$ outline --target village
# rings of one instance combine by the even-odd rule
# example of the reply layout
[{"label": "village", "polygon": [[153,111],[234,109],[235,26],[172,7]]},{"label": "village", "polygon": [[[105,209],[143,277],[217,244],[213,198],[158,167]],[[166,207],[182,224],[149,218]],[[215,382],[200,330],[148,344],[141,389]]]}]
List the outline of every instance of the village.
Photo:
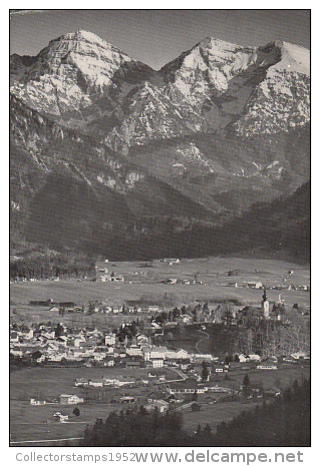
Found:
[{"label": "village", "polygon": [[[13,364],[27,364],[47,367],[59,365],[79,368],[78,375],[74,380],[74,387],[81,393],[59,394],[50,402],[64,404],[78,404],[98,399],[95,389],[100,389],[98,397],[104,401],[103,389],[133,388],[161,386],[162,390],[155,398],[148,398],[147,409],[169,410],[170,403],[186,403],[187,408],[196,403],[197,395],[207,393],[206,401],[218,401],[211,395],[219,393],[219,398],[239,397],[243,396],[241,385],[233,389],[219,384],[219,375],[224,375],[223,382],[228,381],[228,374],[237,371],[277,371],[280,366],[294,364],[309,365],[310,356],[307,346],[302,350],[279,356],[278,352],[262,355],[255,353],[245,354],[241,352],[223,357],[202,353],[196,346],[196,352],[190,352],[180,348],[171,348],[154,344],[155,340],[171,327],[178,325],[193,325],[196,331],[208,338],[206,321],[203,317],[203,310],[211,315],[213,325],[247,325],[253,318],[256,322],[273,323],[289,326],[290,322],[285,315],[284,306],[276,307],[271,315],[265,289],[260,307],[255,308],[246,307],[234,314],[228,308],[218,316],[203,305],[201,318],[194,309],[190,314],[186,311],[173,310],[168,322],[168,315],[162,312],[150,318],[151,323],[144,335],[135,321],[121,325],[117,332],[104,332],[97,329],[71,329],[61,322],[56,327],[46,324],[37,324],[30,327],[11,325],[10,334],[10,353]],[[246,392],[247,398],[273,394],[277,396],[281,393],[279,388],[267,387],[266,392],[252,385],[252,389]],[[106,369],[105,376],[89,378],[83,377],[81,367]],[[122,396],[116,391],[111,397],[122,403],[136,402],[136,396]],[[127,375],[121,375],[121,369],[139,369],[144,368],[144,376]],[[29,402],[33,405],[45,404],[51,401],[31,398]],[[117,378],[108,373],[108,369],[114,367],[119,369]],[[160,369],[171,369],[171,376],[168,380],[165,373],[156,372]],[[183,396],[192,394],[194,400],[189,399]]]},{"label": "village", "polygon": [[[57,425],[66,425],[74,432],[80,433],[84,423],[92,423],[100,413],[120,410],[127,404],[143,408],[148,411],[182,411],[191,429],[201,418],[209,420],[223,402],[222,419],[230,418],[241,409],[250,409],[256,404],[281,396],[285,388],[296,378],[308,378],[310,369],[310,314],[308,302],[288,304],[281,295],[274,301],[267,296],[273,291],[272,285],[247,280],[244,288],[253,290],[258,301],[245,304],[239,299],[192,300],[189,304],[175,305],[154,300],[125,299],[121,304],[97,299],[85,300],[32,299],[27,304],[33,309],[41,309],[40,320],[21,320],[13,311],[10,326],[10,365],[12,381],[12,406],[28,420],[31,412],[44,423],[49,425],[48,437],[60,436]],[[103,277],[107,270],[100,266],[96,274],[101,284],[108,279],[111,287],[120,282],[122,287],[126,287],[126,281],[118,274],[119,281],[112,283],[111,276]],[[19,385],[19,377],[26,370],[30,375],[27,384]],[[179,264],[171,260],[159,265],[171,269]],[[23,433],[14,433],[17,441]],[[200,281],[196,276],[197,287]],[[25,438],[30,434],[26,431]]]}]

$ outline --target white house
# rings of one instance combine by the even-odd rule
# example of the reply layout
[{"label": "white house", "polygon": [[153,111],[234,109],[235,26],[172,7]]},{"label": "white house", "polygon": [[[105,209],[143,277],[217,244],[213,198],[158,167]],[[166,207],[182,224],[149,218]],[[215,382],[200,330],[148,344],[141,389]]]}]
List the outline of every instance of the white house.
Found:
[{"label": "white house", "polygon": [[164,363],[164,362],[163,358],[154,358],[150,360],[152,363],[153,368],[159,368],[163,367]]},{"label": "white house", "polygon": [[114,334],[108,334],[106,335],[105,336],[105,345],[111,345],[109,346],[115,345],[116,341],[116,335]]},{"label": "white house", "polygon": [[49,312],[58,313],[59,315],[59,308],[54,306],[55,307],[50,308],[49,311]]},{"label": "white house", "polygon": [[199,359],[211,361],[213,360],[213,356],[210,354],[194,354],[194,358],[199,360]]},{"label": "white house", "polygon": [[247,362],[247,356],[243,354],[239,354],[238,357],[239,357],[239,361],[240,363],[244,363]]},{"label": "white house", "polygon": [[166,353],[166,359],[188,359],[190,358],[190,354],[186,351],[182,349],[179,349],[175,351],[173,350],[168,350]]},{"label": "white house", "polygon": [[199,394],[204,393],[208,390],[208,387],[198,386],[193,383],[193,382],[186,381],[184,382],[171,383],[168,389],[169,393],[172,394],[180,393],[183,394],[191,394],[195,393],[195,392]]},{"label": "white house", "polygon": [[156,359],[160,358],[165,359],[168,352],[168,349],[165,347],[158,346],[160,347],[155,346],[151,348],[150,357],[150,359]]},{"label": "white house", "polygon": [[114,364],[115,364],[113,359],[111,359],[107,360],[104,364],[105,366],[110,367],[114,366]]},{"label": "white house", "polygon": [[46,404],[46,401],[45,400],[41,401],[40,400],[36,400],[33,398],[30,399],[30,404],[35,406],[44,405]]},{"label": "white house", "polygon": [[255,354],[249,354],[248,357],[250,361],[261,361],[261,357],[259,355]]},{"label": "white house", "polygon": [[88,379],[82,378],[76,378],[74,384],[74,385],[78,387],[79,386],[87,386],[88,384]]},{"label": "white house", "polygon": [[169,408],[169,403],[164,400],[156,400],[149,404],[145,407],[147,411],[155,410],[156,409],[161,413],[166,412]]},{"label": "white house", "polygon": [[133,345],[130,347],[126,348],[126,352],[128,356],[142,356],[143,354],[143,353],[140,347],[136,346],[137,345]]},{"label": "white house", "polygon": [[103,379],[90,379],[88,383],[88,385],[95,387],[103,387],[104,383]]},{"label": "white house", "polygon": [[63,404],[73,404],[84,403],[84,399],[79,397],[76,395],[71,395],[64,394],[60,395],[60,403]]},{"label": "white house", "polygon": [[307,357],[307,353],[305,352],[296,352],[298,353],[294,353],[290,355],[293,358],[297,360],[301,359],[299,358],[303,359]]},{"label": "white house", "polygon": [[272,364],[262,364],[257,366],[257,369],[262,370],[276,370],[278,369],[276,365]]},{"label": "white house", "polygon": [[74,347],[78,347],[76,348],[80,347],[80,344],[85,341],[85,338],[83,337],[79,338],[75,338],[74,341]]}]

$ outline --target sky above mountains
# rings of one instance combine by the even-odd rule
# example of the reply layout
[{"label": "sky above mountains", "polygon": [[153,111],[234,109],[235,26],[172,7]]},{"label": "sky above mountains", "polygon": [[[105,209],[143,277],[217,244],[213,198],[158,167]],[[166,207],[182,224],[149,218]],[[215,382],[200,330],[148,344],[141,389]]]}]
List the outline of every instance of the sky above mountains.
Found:
[{"label": "sky above mountains", "polygon": [[136,59],[140,60],[157,70],[207,36],[214,37],[243,45],[257,46],[264,45],[274,39],[281,39],[310,49],[310,10],[304,10],[12,10],[10,24],[10,53],[17,53],[21,55],[35,55],[53,39],[67,33],[82,29],[91,31]]}]

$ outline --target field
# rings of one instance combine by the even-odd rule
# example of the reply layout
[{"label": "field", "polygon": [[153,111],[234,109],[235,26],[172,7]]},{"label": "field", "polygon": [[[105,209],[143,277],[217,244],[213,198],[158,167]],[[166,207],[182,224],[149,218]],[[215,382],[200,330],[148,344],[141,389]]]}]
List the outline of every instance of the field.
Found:
[{"label": "field", "polygon": [[220,423],[231,421],[236,416],[245,411],[254,409],[257,403],[251,402],[224,402],[222,403],[217,403],[203,407],[201,411],[192,412],[191,409],[187,411],[183,412],[184,426],[187,431],[192,432],[196,431],[197,427],[199,424],[204,427],[207,423],[214,431]]},{"label": "field", "polygon": [[[109,413],[126,407],[126,405],[110,402],[113,397],[128,395],[134,396],[138,405],[147,403],[148,393],[154,390],[153,386],[138,388],[123,387],[119,389],[109,389],[107,395],[107,402],[92,402],[80,404],[80,417],[75,417],[72,413],[74,407],[55,403],[39,406],[33,406],[29,404],[30,397],[36,396],[37,398],[50,400],[62,393],[82,395],[83,389],[73,387],[74,377],[99,377],[103,375],[115,376],[120,375],[147,377],[147,369],[130,369],[108,368],[104,369],[84,368],[51,368],[39,367],[11,373],[11,396],[10,407],[11,441],[16,442],[56,439],[78,438],[82,436],[86,424],[91,424],[98,418],[105,419]],[[204,404],[200,412],[183,411],[184,427],[191,432],[196,429],[198,424],[210,424],[213,429],[222,421],[228,421],[244,410],[253,409],[256,403],[248,402],[224,402],[226,403]],[[299,380],[309,377],[309,369],[300,367],[284,366],[277,371],[260,371],[256,370],[247,372],[251,382],[260,383],[265,389],[275,386],[282,389],[291,385],[295,379]],[[224,374],[214,376],[212,383],[235,389],[239,388],[244,376],[243,370],[228,374],[227,380]],[[53,414],[58,411],[69,416],[67,423],[55,422]],[[166,373],[167,380],[176,378],[176,374],[167,369],[161,369],[158,373]],[[200,403],[205,395],[199,395]]]},{"label": "field", "polygon": [[[224,374],[218,374],[213,377],[214,384],[238,390],[246,373],[252,383],[262,385],[265,390],[272,387],[283,389],[290,387],[296,379],[300,382],[302,379],[310,377],[310,369],[299,366],[295,367],[282,365],[277,371],[258,370],[229,372],[227,380]],[[220,422],[229,422],[234,416],[240,415],[242,411],[254,409],[257,403],[252,401],[241,401],[239,402],[224,402],[204,405],[201,411],[193,412],[189,409],[183,412],[184,424],[186,429],[192,431],[196,430],[198,424],[205,425],[208,423],[214,430]],[[199,402],[207,395],[199,395]]]},{"label": "field", "polygon": [[[64,322],[70,326],[82,327],[87,325],[103,328],[118,327],[120,323],[132,320],[137,316],[118,314],[67,314],[63,316],[48,312],[49,307],[30,306],[29,301],[36,300],[71,301],[80,304],[91,301],[104,302],[109,305],[118,306],[129,300],[158,304],[169,311],[175,306],[194,304],[205,301],[217,303],[232,300],[242,305],[250,304],[257,305],[261,302],[262,290],[242,287],[243,282],[260,281],[268,287],[294,285],[310,285],[310,271],[308,267],[280,261],[266,259],[224,258],[208,258],[204,259],[182,259],[180,263],[171,265],[156,260],[151,263],[126,262],[97,263],[97,282],[70,280],[12,283],[10,290],[10,322]],[[135,396],[140,404],[145,401],[152,387],[132,389],[111,389],[106,398],[107,402],[91,402],[80,405],[81,414],[79,419],[72,415],[73,408],[54,403],[43,406],[29,406],[30,397],[51,400],[62,394],[81,394],[81,389],[73,386],[75,377],[99,377],[106,375],[146,376],[147,369],[93,368],[64,368],[41,367],[20,370],[11,374],[11,441],[81,438],[86,424],[91,424],[97,417],[106,418],[111,411],[122,408],[124,405],[109,403],[116,391],[118,396],[129,393]],[[221,421],[227,421],[243,410],[253,408],[255,403],[207,403],[199,413],[184,412],[185,426],[190,432],[200,424],[209,423],[213,428]],[[264,389],[274,386],[281,388],[291,385],[293,381],[309,375],[309,369],[293,366],[284,367],[277,371],[248,371],[251,382],[263,383]],[[180,340],[186,340],[183,344],[173,338],[170,344],[183,347],[195,351],[196,344],[199,351],[206,352],[208,341],[212,342],[218,347],[224,341],[223,334],[211,334],[212,326],[206,324],[206,331],[201,333],[189,325],[180,329],[186,335],[180,335]],[[304,308],[310,305],[310,292],[293,290],[273,290],[267,292],[270,301],[278,301],[280,292],[289,314],[294,303]],[[214,376],[213,382],[228,387],[238,389],[244,377],[244,371],[238,371]],[[124,282],[99,282],[100,269],[106,268],[124,276]],[[55,422],[53,416],[56,411],[71,415],[67,424]],[[198,282],[190,285],[179,283],[171,285],[163,283],[170,278],[175,278],[181,281]],[[139,319],[149,319],[151,314],[139,313]],[[178,377],[168,369],[167,380]],[[205,332],[210,333],[211,339],[205,339]],[[238,283],[238,288],[230,284]],[[293,271],[289,278],[288,271]]]},{"label": "field", "polygon": [[[129,368],[107,367],[100,368],[74,367],[44,367],[29,368],[12,372],[10,376],[10,392],[11,399],[19,401],[30,401],[30,397],[35,397],[48,400],[57,397],[61,394],[65,393],[70,394],[77,394],[81,393],[81,388],[73,386],[75,378],[97,378],[106,377],[115,378],[121,376],[147,379],[150,369],[140,368]],[[179,378],[176,373],[168,369],[159,369],[157,373],[166,375],[166,380],[173,380]],[[120,391],[127,391],[126,387]],[[110,393],[114,392],[114,389],[110,389]]]},{"label": "field", "polygon": [[[77,368],[63,367],[58,368],[46,367],[37,367],[12,372],[10,376],[10,413],[11,441],[40,440],[78,437],[82,435],[86,424],[94,422],[98,418],[106,418],[110,412],[123,408],[125,405],[110,403],[111,399],[126,395],[130,395],[138,398],[141,404],[146,402],[147,394],[153,390],[152,386],[137,388],[122,387],[118,389],[112,388],[106,390],[106,402],[90,402],[79,405],[81,416],[76,418],[72,413],[74,407],[51,402],[61,394],[75,394],[85,397],[85,389],[74,386],[74,379],[78,377],[91,378],[127,376],[147,379],[148,369],[142,369],[118,368],[114,367],[101,369],[81,367]],[[165,374],[168,381],[178,379],[177,374],[169,369],[156,370],[159,375]],[[53,414],[58,411],[69,416],[69,421],[65,423],[55,422]],[[29,405],[32,397],[42,400],[48,400],[50,404],[39,406]],[[89,389],[93,393],[98,393],[98,389]]]},{"label": "field", "polygon": [[[130,262],[97,263],[97,277],[100,269],[107,267],[111,271],[124,276],[124,282],[101,282],[98,278],[96,282],[71,280],[13,283],[10,290],[10,313],[12,321],[62,321],[82,325],[113,326],[131,319],[128,315],[98,315],[88,316],[72,314],[61,317],[48,312],[48,308],[32,307],[27,304],[32,300],[72,301],[79,304],[91,301],[105,302],[109,305],[120,306],[127,300],[135,300],[143,302],[152,302],[168,309],[201,301],[216,301],[235,300],[244,305],[261,303],[262,290],[241,287],[243,282],[260,281],[268,287],[292,284],[296,286],[310,284],[310,269],[306,266],[297,265],[288,262],[264,259],[224,258],[207,258],[205,259],[186,259],[177,264],[170,265],[159,261],[154,261],[150,264]],[[310,292],[294,290],[268,290],[269,301],[277,301],[280,295],[289,309],[295,303],[302,307],[310,305]],[[191,281],[195,279],[199,283],[187,285],[180,283],[169,285],[162,282],[170,278]],[[295,273],[288,278],[288,270]],[[233,286],[229,283],[237,283],[238,287]]]}]

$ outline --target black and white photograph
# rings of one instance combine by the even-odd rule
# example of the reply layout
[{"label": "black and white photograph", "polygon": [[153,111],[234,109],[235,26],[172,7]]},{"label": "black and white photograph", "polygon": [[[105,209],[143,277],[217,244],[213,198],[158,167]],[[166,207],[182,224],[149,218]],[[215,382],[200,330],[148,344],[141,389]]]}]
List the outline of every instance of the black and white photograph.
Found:
[{"label": "black and white photograph", "polygon": [[311,447],[311,320],[310,297],[311,227],[310,215],[311,193],[310,81],[311,9],[12,9],[7,11],[10,42],[10,296],[9,311],[10,450],[20,446],[21,458],[37,453],[37,447],[71,447],[81,455],[82,447],[108,447],[100,461],[129,461],[124,457],[112,458],[113,448],[140,447],[187,447],[189,457],[170,462],[197,462],[195,447],[208,447],[204,461],[213,462],[211,447],[292,447],[286,450],[300,462],[296,447]]}]

